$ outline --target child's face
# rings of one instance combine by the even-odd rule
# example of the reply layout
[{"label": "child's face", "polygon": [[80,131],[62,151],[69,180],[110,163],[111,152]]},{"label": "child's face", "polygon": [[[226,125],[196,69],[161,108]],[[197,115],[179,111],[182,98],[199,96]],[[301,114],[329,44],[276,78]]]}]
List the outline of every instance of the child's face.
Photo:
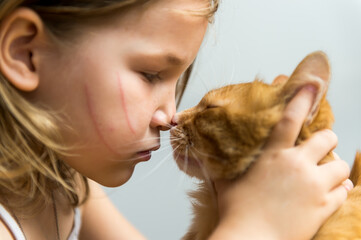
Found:
[{"label": "child's face", "polygon": [[175,88],[177,80],[194,59],[200,46],[207,27],[207,19],[175,11],[176,10],[199,9],[204,6],[204,2],[191,0],[166,0],[158,1],[142,12],[138,10],[133,10],[114,22],[113,26],[87,29],[88,33],[84,34],[76,44],[56,54],[47,54],[41,57],[40,84],[33,97],[34,101],[45,103],[52,108],[66,114],[66,125],[62,125],[62,132],[67,144],[74,148],[72,156],[64,158],[67,163],[81,173],[104,185],[115,186],[125,183],[130,177],[137,163],[148,160],[151,151],[159,148],[159,129],[170,122],[175,112]]}]

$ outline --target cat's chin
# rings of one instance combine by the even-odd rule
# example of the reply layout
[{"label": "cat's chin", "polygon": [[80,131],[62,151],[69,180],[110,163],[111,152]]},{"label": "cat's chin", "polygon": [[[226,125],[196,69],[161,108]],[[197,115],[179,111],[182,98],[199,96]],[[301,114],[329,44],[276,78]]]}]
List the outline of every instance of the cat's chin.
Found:
[{"label": "cat's chin", "polygon": [[201,162],[191,157],[180,154],[175,156],[174,157],[176,162],[180,170],[182,171],[191,177],[195,177],[199,179],[203,179],[202,169]]}]

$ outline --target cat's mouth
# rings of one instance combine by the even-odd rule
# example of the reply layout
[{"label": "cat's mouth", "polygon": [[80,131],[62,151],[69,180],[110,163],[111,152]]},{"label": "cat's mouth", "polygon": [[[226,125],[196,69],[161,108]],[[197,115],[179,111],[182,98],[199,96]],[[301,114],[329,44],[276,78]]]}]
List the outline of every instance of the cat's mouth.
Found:
[{"label": "cat's mouth", "polygon": [[203,167],[202,161],[197,158],[194,153],[191,149],[192,144],[189,140],[189,136],[183,131],[176,127],[170,128],[170,132],[172,139],[171,140],[171,144],[173,148],[173,156],[177,165],[178,165],[179,169],[188,175],[192,177],[199,177]]}]

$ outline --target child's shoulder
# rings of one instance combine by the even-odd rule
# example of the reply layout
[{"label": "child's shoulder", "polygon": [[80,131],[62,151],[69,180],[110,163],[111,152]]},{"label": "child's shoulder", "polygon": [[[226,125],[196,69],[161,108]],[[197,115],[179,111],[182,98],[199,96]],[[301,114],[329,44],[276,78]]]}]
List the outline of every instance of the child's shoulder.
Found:
[{"label": "child's shoulder", "polygon": [[[11,216],[1,204],[0,205],[0,239],[3,240],[11,240],[15,239],[15,238],[9,228],[9,221],[13,220]],[[10,217],[11,219],[9,219]],[[13,222],[15,221],[11,221]]]},{"label": "child's shoulder", "polygon": [[0,239],[5,240],[12,240],[14,239],[7,226],[3,221],[4,220],[0,219]]}]

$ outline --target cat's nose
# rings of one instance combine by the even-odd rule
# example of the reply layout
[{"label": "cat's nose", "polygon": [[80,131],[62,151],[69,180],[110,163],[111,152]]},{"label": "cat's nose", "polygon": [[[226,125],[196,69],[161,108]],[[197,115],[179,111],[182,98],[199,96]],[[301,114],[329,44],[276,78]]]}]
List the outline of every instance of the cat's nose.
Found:
[{"label": "cat's nose", "polygon": [[174,127],[178,125],[178,116],[179,115],[175,114],[172,119],[171,122],[172,127]]},{"label": "cat's nose", "polygon": [[171,126],[174,127],[178,125],[177,123],[172,120],[171,122]]}]

